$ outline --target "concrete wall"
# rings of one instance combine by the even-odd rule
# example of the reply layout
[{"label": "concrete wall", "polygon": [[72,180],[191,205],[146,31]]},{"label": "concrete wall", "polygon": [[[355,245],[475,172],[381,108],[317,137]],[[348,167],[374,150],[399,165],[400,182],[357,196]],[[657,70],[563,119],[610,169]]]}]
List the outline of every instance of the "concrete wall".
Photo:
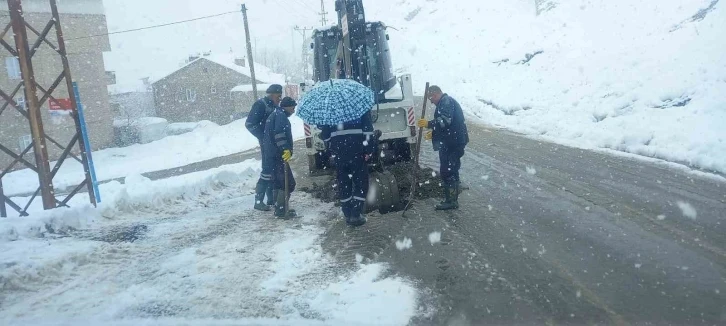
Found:
[{"label": "concrete wall", "polygon": [[[113,117],[110,107],[102,52],[110,50],[108,36],[76,40],[70,40],[77,37],[103,33],[107,32],[106,17],[102,14],[83,14],[61,13],[61,22],[67,42],[68,56],[74,81],[78,82],[85,110],[92,148],[97,149],[111,145],[113,135],[112,124]],[[9,106],[0,116],[0,143],[19,154],[19,143],[21,138],[30,134],[29,122],[18,112]],[[47,44],[42,44],[32,60],[37,82],[47,90],[63,70],[61,58]],[[45,133],[66,147],[75,131],[75,124],[69,116],[59,117],[51,117],[47,102],[41,108]],[[0,89],[10,94],[21,81],[20,78],[11,78],[7,72],[6,58],[12,57],[4,48],[0,48]],[[25,18],[29,24],[41,32],[50,19],[50,12],[25,12]],[[70,96],[64,80],[52,94],[57,98],[66,98]],[[56,159],[62,151],[51,142],[47,142],[50,160]],[[10,155],[0,152],[0,169],[4,169],[11,160]],[[4,28],[9,22],[8,12],[0,10],[0,25]],[[96,3],[87,10],[97,10],[99,1],[83,0],[78,3]],[[3,37],[5,41],[14,46],[12,31]],[[28,37],[31,45],[36,41],[36,35],[28,30]],[[53,44],[57,44],[54,29],[49,38]],[[25,155],[26,160],[34,163],[33,155]],[[22,89],[15,97],[16,101],[24,95]],[[61,2],[59,6],[61,12],[68,12]],[[40,8],[40,2],[32,4]],[[38,91],[38,99],[44,95]],[[0,106],[6,103],[0,99]]]},{"label": "concrete wall", "polygon": [[[179,122],[192,122],[207,120],[220,124],[226,124],[234,121],[232,117],[237,115],[239,110],[230,90],[236,86],[242,84],[250,83],[252,79],[235,71],[207,60],[201,59],[154,83],[153,88],[156,110],[159,117],[167,119],[170,123]],[[192,96],[187,96],[190,91]]]}]

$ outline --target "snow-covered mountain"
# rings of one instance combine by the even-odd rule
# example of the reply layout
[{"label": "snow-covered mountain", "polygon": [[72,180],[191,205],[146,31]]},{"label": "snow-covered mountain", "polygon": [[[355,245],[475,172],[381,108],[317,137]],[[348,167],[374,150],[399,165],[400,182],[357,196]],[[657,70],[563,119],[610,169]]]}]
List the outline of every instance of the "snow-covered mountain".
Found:
[{"label": "snow-covered mountain", "polygon": [[673,0],[655,1],[605,0],[538,1],[526,0],[501,1],[485,0],[401,0],[392,5],[381,5],[376,1],[367,1],[367,20],[381,20],[398,30],[390,30],[394,64],[411,73],[418,84],[428,81],[439,85],[459,100],[469,113],[488,123],[578,146],[606,148],[687,163],[700,168],[726,172],[726,44],[723,34],[726,29],[726,3],[715,0]]}]

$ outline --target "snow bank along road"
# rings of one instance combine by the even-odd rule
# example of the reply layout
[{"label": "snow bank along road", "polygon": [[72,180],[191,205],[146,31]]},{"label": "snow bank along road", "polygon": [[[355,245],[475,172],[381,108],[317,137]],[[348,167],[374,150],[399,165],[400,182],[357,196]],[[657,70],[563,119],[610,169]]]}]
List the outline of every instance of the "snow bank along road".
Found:
[{"label": "snow bank along road", "polygon": [[101,208],[94,210],[78,208],[48,212],[46,217],[10,218],[0,223],[0,324],[5,325],[312,325],[405,325],[417,310],[417,292],[412,284],[389,273],[385,265],[360,260],[339,264],[323,251],[319,241],[327,223],[340,223],[337,211],[330,205],[323,205],[303,194],[296,195],[291,203],[306,217],[295,221],[281,221],[252,210],[252,189],[258,175],[258,161],[247,161],[239,164],[158,181],[151,181],[139,176],[127,178],[124,185],[105,184],[107,197]]},{"label": "snow bank along road", "polygon": [[[436,199],[418,203],[404,220],[399,213],[372,219],[368,226],[371,232],[364,234],[331,230],[323,246],[342,258],[359,253],[391,264],[393,269],[429,289],[438,309],[430,317],[416,317],[415,324],[428,325],[541,324],[626,324],[651,322],[655,324],[726,324],[726,183],[721,177],[710,177],[665,165],[544,143],[507,132],[470,125],[471,143],[463,160],[462,178],[468,188],[460,198],[461,210],[449,213],[433,212]],[[427,144],[422,163],[438,167],[437,158]]]}]

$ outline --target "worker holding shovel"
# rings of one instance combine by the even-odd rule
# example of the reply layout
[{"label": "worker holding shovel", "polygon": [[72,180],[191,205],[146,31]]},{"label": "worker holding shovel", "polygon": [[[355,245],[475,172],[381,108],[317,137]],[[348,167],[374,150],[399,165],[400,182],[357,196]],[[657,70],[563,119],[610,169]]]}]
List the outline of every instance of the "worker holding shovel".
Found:
[{"label": "worker holding shovel", "polygon": [[263,137],[263,166],[267,169],[273,171],[272,178],[275,202],[274,214],[277,218],[284,219],[289,219],[298,217],[295,211],[288,208],[290,193],[294,191],[296,185],[295,180],[289,167],[289,162],[292,157],[293,151],[293,139],[289,117],[294,114],[297,103],[291,97],[285,97],[281,102],[279,107],[270,115],[265,125]]}]

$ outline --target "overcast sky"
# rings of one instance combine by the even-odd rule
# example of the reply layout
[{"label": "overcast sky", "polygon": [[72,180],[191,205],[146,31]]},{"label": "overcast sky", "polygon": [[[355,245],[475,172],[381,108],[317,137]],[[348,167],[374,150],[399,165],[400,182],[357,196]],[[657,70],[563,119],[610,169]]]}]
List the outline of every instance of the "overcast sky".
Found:
[{"label": "overcast sky", "polygon": [[[116,71],[120,83],[175,69],[190,54],[212,50],[217,53],[233,51],[244,54],[244,30],[242,16],[239,12],[242,1],[238,0],[104,0],[109,32],[125,30],[172,22],[231,11],[238,11],[228,15],[177,25],[111,36],[112,53],[105,54],[107,69]],[[320,0],[246,0],[252,38],[256,45],[258,57],[264,56],[266,50],[281,50],[297,58],[301,55],[302,39],[300,33],[293,31],[293,26],[321,27],[319,12],[320,8]],[[333,0],[325,0],[329,20],[335,19]],[[369,2],[388,0],[369,0]]]}]

